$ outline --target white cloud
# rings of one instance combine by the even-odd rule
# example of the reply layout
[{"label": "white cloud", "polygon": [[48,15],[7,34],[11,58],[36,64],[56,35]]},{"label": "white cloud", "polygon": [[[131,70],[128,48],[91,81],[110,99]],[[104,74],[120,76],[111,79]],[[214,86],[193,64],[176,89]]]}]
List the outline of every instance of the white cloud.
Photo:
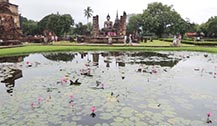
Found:
[{"label": "white cloud", "polygon": [[86,23],[86,19],[84,16],[84,9],[88,6],[90,6],[93,10],[94,11],[93,15],[97,15],[97,13],[100,17],[100,23],[102,24],[105,20],[106,19],[106,15],[109,13],[111,17],[111,20],[114,20],[116,15],[116,11],[118,10],[120,15],[125,11],[128,13],[142,13],[145,8],[146,10],[148,3],[155,2],[161,2],[164,4],[170,5],[174,5],[174,9],[184,18],[189,17],[192,22],[199,23],[205,22],[212,16],[216,16],[217,14],[217,9],[215,6],[217,3],[213,0],[205,0],[207,1],[201,0],[202,1],[196,0],[190,0],[192,1],[186,0],[60,0],[47,0],[43,1],[35,0],[27,0],[23,1],[19,0],[11,0],[11,3],[19,4],[20,8],[20,13],[21,11],[22,15],[28,18],[39,21],[41,19],[48,14],[60,12],[61,14],[68,13],[72,15],[76,22],[81,22],[79,21]]}]

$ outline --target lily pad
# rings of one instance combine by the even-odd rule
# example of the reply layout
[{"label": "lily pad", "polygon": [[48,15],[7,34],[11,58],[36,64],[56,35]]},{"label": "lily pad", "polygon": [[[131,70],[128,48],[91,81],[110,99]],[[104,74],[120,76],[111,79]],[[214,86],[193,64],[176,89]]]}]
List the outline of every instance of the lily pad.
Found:
[{"label": "lily pad", "polygon": [[167,117],[175,117],[176,113],[173,111],[163,111],[162,114]]},{"label": "lily pad", "polygon": [[108,113],[101,113],[99,118],[105,120],[109,120],[113,118],[112,114]]},{"label": "lily pad", "polygon": [[124,121],[124,119],[120,117],[116,117],[114,120],[115,122],[119,122],[120,123]]}]

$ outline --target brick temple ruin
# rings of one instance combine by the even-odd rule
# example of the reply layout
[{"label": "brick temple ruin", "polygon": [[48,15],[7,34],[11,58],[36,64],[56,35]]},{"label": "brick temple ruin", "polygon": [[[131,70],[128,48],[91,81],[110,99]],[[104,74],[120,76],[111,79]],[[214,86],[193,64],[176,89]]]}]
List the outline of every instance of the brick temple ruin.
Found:
[{"label": "brick temple ruin", "polygon": [[21,38],[22,32],[20,26],[20,20],[18,10],[18,5],[13,4],[9,3],[9,0],[0,0],[0,45],[5,44],[3,45],[20,44],[20,42],[15,40],[19,40]]},{"label": "brick temple ruin", "polygon": [[100,30],[99,23],[99,15],[93,16],[93,23],[92,36],[90,37],[83,37],[79,39],[83,39],[79,42],[97,43],[108,43],[108,37],[112,37],[112,43],[123,43],[124,36],[126,35],[126,24],[127,16],[126,12],[123,12],[123,15],[119,17],[117,12],[116,17],[116,18],[114,22],[114,25],[112,21],[110,21],[110,15],[108,14],[106,18],[107,19],[104,23],[104,27],[101,29]]}]

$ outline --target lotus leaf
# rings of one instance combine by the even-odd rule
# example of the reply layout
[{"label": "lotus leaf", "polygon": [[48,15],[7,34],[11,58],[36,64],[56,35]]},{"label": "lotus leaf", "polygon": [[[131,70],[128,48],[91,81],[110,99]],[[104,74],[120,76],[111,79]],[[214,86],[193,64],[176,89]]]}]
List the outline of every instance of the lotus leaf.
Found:
[{"label": "lotus leaf", "polygon": [[162,114],[167,117],[175,117],[176,113],[173,111],[163,111]]},{"label": "lotus leaf", "polygon": [[113,118],[112,114],[108,113],[101,113],[99,118],[105,120],[109,120]]},{"label": "lotus leaf", "polygon": [[124,121],[124,119],[120,117],[116,117],[114,120],[115,122],[119,122],[119,123]]}]

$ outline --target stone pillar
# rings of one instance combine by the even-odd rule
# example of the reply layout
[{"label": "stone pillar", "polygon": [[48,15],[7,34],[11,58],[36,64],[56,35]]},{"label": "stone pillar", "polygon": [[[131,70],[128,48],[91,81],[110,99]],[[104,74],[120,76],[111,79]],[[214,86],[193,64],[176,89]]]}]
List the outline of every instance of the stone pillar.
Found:
[{"label": "stone pillar", "polygon": [[123,18],[122,16],[123,20],[122,18],[122,25],[123,23],[122,28],[122,32],[125,37],[126,33],[126,24],[127,16],[125,11],[123,14]]},{"label": "stone pillar", "polygon": [[118,34],[122,36],[125,36],[126,34],[126,22],[127,16],[125,11],[123,14],[124,15],[120,17],[120,21],[118,30]]},{"label": "stone pillar", "polygon": [[94,37],[100,36],[99,35],[99,19],[98,15],[97,15],[93,17],[93,31],[92,32]]}]

